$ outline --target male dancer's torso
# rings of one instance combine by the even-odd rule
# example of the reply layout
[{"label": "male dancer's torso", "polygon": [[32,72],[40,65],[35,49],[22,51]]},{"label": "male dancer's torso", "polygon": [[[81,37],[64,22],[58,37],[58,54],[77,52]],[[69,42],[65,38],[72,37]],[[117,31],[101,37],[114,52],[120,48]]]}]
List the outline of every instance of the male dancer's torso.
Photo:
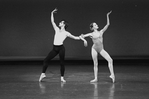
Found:
[{"label": "male dancer's torso", "polygon": [[70,33],[66,31],[62,31],[58,30],[55,32],[54,39],[54,45],[63,45],[63,43],[66,38],[69,34]]}]

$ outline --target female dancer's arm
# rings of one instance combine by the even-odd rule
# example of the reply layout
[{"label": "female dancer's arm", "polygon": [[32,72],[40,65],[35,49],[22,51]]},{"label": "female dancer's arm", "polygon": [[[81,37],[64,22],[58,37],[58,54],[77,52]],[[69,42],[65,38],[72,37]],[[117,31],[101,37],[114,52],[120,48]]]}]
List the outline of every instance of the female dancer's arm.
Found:
[{"label": "female dancer's arm", "polygon": [[87,47],[87,45],[88,45],[86,40],[84,39],[83,34],[80,36],[79,36],[82,41],[84,42],[84,46]]},{"label": "female dancer's arm", "polygon": [[87,34],[83,34],[80,36],[84,38],[87,37],[92,37],[92,33],[88,33]]},{"label": "female dancer's arm", "polygon": [[86,40],[83,38],[88,37],[92,37],[92,33],[88,33],[86,34],[82,34],[79,36],[82,41],[84,42],[84,46],[87,47],[87,45],[88,45]]},{"label": "female dancer's arm", "polygon": [[110,24],[109,17],[109,15],[113,12],[111,11],[107,13],[107,23],[103,29],[101,31],[104,33],[106,31]]},{"label": "female dancer's arm", "polygon": [[57,9],[54,9],[51,13],[51,22],[53,27],[55,31],[58,29],[59,29],[54,21],[54,15],[52,14],[56,13]]}]

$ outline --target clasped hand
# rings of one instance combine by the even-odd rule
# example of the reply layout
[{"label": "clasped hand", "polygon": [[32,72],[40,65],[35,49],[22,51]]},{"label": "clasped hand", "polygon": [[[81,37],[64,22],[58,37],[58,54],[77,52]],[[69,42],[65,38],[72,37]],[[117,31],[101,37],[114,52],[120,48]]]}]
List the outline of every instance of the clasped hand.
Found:
[{"label": "clasped hand", "polygon": [[82,34],[79,36],[81,40],[83,40],[85,48],[86,46],[87,48],[87,44],[88,45],[86,40],[84,39],[84,35]]}]

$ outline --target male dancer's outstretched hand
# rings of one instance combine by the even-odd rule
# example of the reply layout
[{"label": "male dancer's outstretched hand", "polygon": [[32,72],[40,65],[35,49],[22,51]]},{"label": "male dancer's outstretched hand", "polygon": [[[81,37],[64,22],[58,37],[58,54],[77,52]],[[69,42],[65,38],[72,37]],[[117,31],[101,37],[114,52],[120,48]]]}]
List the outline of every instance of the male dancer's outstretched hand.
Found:
[{"label": "male dancer's outstretched hand", "polygon": [[86,40],[84,38],[82,33],[80,36],[79,36],[82,41],[83,39],[84,45],[86,48],[88,45]]}]

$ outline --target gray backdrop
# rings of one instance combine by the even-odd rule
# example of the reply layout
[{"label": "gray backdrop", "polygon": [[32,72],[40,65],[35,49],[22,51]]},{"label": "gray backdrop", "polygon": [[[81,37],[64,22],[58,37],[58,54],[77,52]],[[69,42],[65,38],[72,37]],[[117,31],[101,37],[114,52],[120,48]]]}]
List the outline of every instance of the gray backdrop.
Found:
[{"label": "gray backdrop", "polygon": [[[149,11],[148,13],[149,5],[149,1],[145,0],[0,0],[0,59],[7,58],[42,58],[46,57],[50,50],[52,49],[53,43],[54,30],[51,24],[50,19],[50,13],[54,8],[58,8],[58,13],[54,15],[57,26],[62,19],[68,20],[69,24],[68,31],[74,35],[77,36],[83,33],[83,34],[91,32],[88,25],[92,22],[96,22],[101,30],[106,24],[106,14],[111,10],[113,11],[110,17],[110,25],[108,29],[104,35],[104,47],[107,52],[112,56],[124,57],[128,57],[132,56],[137,57],[143,56],[144,57],[149,56],[149,45],[148,47],[149,39]],[[66,59],[91,59],[91,53],[90,55],[92,43],[91,38],[87,38],[88,43],[88,47],[84,47],[82,41],[78,41],[68,38],[64,42],[66,49]]]}]

